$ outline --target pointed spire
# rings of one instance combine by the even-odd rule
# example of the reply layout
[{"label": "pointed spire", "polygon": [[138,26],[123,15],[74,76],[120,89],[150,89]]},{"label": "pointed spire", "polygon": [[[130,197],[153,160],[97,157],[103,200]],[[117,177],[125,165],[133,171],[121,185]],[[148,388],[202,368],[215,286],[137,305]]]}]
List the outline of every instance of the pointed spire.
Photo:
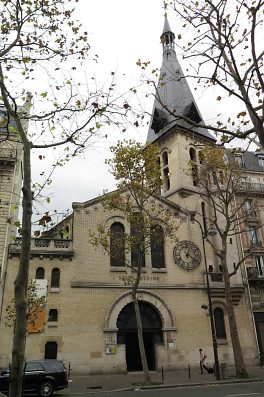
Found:
[{"label": "pointed spire", "polygon": [[167,14],[165,14],[165,18],[164,23],[163,33],[169,32],[173,32],[172,31],[171,29],[168,21]]},{"label": "pointed spire", "polygon": [[174,51],[174,42],[175,36],[173,32],[172,32],[168,21],[167,14],[165,14],[165,16],[163,32],[160,38],[161,38],[161,40],[163,48],[163,54],[168,51]]},{"label": "pointed spire", "polygon": [[165,18],[163,32],[161,36],[161,41],[163,49],[163,60],[160,72],[159,82],[157,88],[157,93],[154,104],[147,140],[147,142],[153,142],[162,135],[172,128],[177,127],[182,130],[190,130],[210,139],[214,139],[205,128],[197,127],[193,127],[188,121],[176,116],[182,116],[192,120],[198,124],[203,122],[202,117],[180,65],[177,58],[174,45],[175,34],[172,32],[168,21],[167,14],[165,14]]}]

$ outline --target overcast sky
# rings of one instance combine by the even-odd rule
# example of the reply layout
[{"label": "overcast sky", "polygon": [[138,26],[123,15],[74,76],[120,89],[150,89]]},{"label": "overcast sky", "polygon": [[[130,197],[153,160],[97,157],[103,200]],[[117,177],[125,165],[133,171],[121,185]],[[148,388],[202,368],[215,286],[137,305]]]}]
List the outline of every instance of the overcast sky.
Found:
[{"label": "overcast sky", "polygon": [[[136,63],[139,58],[145,61],[150,61],[153,66],[160,68],[162,60],[162,50],[160,42],[160,36],[163,30],[164,19],[163,0],[134,0],[130,1],[120,0],[79,0],[77,7],[77,14],[85,29],[88,33],[89,42],[91,46],[91,56],[98,53],[99,59],[97,78],[103,80],[105,76],[114,71],[121,76],[125,73],[125,79],[131,85],[140,82],[141,72]],[[71,162],[58,170],[53,178],[52,190],[50,192],[53,196],[49,209],[55,208],[59,211],[70,210],[72,202],[81,202],[89,200],[102,193],[104,189],[113,190],[115,184],[104,162],[109,153],[107,149],[111,143],[117,140],[117,136],[111,135],[106,142],[100,142],[80,159]],[[208,119],[208,107],[209,99],[207,94],[201,93],[196,94],[196,99],[204,119]],[[129,135],[140,141],[145,142],[147,134],[147,129],[130,130]],[[175,34],[179,33],[180,26],[173,12],[169,12],[168,16],[171,28]],[[184,68],[180,53],[177,57]],[[148,110],[151,111],[152,103],[147,103]]]},{"label": "overcast sky", "polygon": [[[160,42],[160,36],[163,30],[164,16],[163,4],[162,0],[135,0],[131,1],[117,0],[80,0],[77,6],[77,15],[87,32],[91,48],[90,57],[97,53],[99,57],[99,62],[97,68],[97,79],[103,81],[105,76],[112,71],[122,77],[118,78],[120,84],[125,79],[130,85],[137,84],[140,80],[141,72],[136,63],[139,58],[150,62],[156,67],[160,67],[162,59],[162,50]],[[109,156],[108,147],[118,139],[116,134],[109,137],[106,142],[98,142],[93,149],[89,149],[82,158],[72,161],[65,166],[57,170],[54,176],[51,190],[52,196],[51,204],[46,209],[56,208],[59,212],[70,208],[73,201],[82,202],[93,198],[102,193],[104,189],[113,190],[116,184],[108,171],[108,167],[104,164],[105,158]],[[132,129],[129,134],[138,140],[145,142],[147,134],[147,129]],[[171,22],[173,30],[173,18],[171,14]],[[152,107],[152,103],[149,103],[149,111]],[[87,70],[88,76],[91,70]],[[122,90],[122,85],[118,90]]]}]

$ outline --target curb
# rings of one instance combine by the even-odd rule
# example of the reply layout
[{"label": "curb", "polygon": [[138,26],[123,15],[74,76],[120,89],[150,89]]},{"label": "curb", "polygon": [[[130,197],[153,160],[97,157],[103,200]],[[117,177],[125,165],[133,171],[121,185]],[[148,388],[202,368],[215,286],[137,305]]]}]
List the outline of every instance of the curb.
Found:
[{"label": "curb", "polygon": [[118,392],[132,391],[149,390],[167,389],[174,388],[184,388],[201,386],[210,385],[228,384],[241,383],[245,383],[264,382],[264,378],[257,378],[253,379],[239,379],[225,380],[206,382],[183,383],[173,384],[164,384],[156,385],[142,386],[126,387],[115,389],[105,389],[103,388],[99,390],[87,390],[84,392],[75,392],[71,393],[72,395],[91,394],[101,393]]},{"label": "curb", "polygon": [[212,385],[225,384],[242,383],[246,383],[263,382],[263,379],[257,378],[255,379],[243,379],[223,380],[219,381],[203,382],[190,383],[186,384],[187,383],[177,384],[171,384],[143,386],[136,389],[140,390],[143,390],[165,388],[189,387],[197,386]]}]

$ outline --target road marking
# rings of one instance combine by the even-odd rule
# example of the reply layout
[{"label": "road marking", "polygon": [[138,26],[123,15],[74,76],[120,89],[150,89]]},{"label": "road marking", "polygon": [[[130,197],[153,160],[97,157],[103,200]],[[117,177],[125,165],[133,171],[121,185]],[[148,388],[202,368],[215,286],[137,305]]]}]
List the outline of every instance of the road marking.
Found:
[{"label": "road marking", "polygon": [[255,393],[250,393],[242,394],[238,394],[226,395],[226,397],[230,397],[245,396],[258,395],[262,394],[257,392]]}]

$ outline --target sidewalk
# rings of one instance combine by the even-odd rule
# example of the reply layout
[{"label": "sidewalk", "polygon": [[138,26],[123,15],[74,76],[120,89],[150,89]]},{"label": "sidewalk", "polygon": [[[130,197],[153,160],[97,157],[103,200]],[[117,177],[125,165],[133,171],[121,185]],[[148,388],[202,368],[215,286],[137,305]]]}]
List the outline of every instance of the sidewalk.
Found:
[{"label": "sidewalk", "polygon": [[189,375],[188,368],[185,370],[180,370],[164,371],[163,378],[160,372],[150,372],[153,385],[145,387],[141,385],[144,383],[144,378],[142,372],[134,372],[126,374],[114,375],[78,375],[72,372],[70,376],[71,381],[68,389],[63,390],[63,395],[85,392],[89,391],[93,392],[98,391],[107,391],[129,389],[169,387],[178,386],[191,386],[203,384],[223,382],[227,383],[257,381],[263,381],[264,377],[264,368],[256,367],[248,367],[249,379],[236,379],[230,369],[226,374],[224,378],[220,381],[216,381],[214,374],[200,374],[198,368],[190,369],[190,378]]}]

